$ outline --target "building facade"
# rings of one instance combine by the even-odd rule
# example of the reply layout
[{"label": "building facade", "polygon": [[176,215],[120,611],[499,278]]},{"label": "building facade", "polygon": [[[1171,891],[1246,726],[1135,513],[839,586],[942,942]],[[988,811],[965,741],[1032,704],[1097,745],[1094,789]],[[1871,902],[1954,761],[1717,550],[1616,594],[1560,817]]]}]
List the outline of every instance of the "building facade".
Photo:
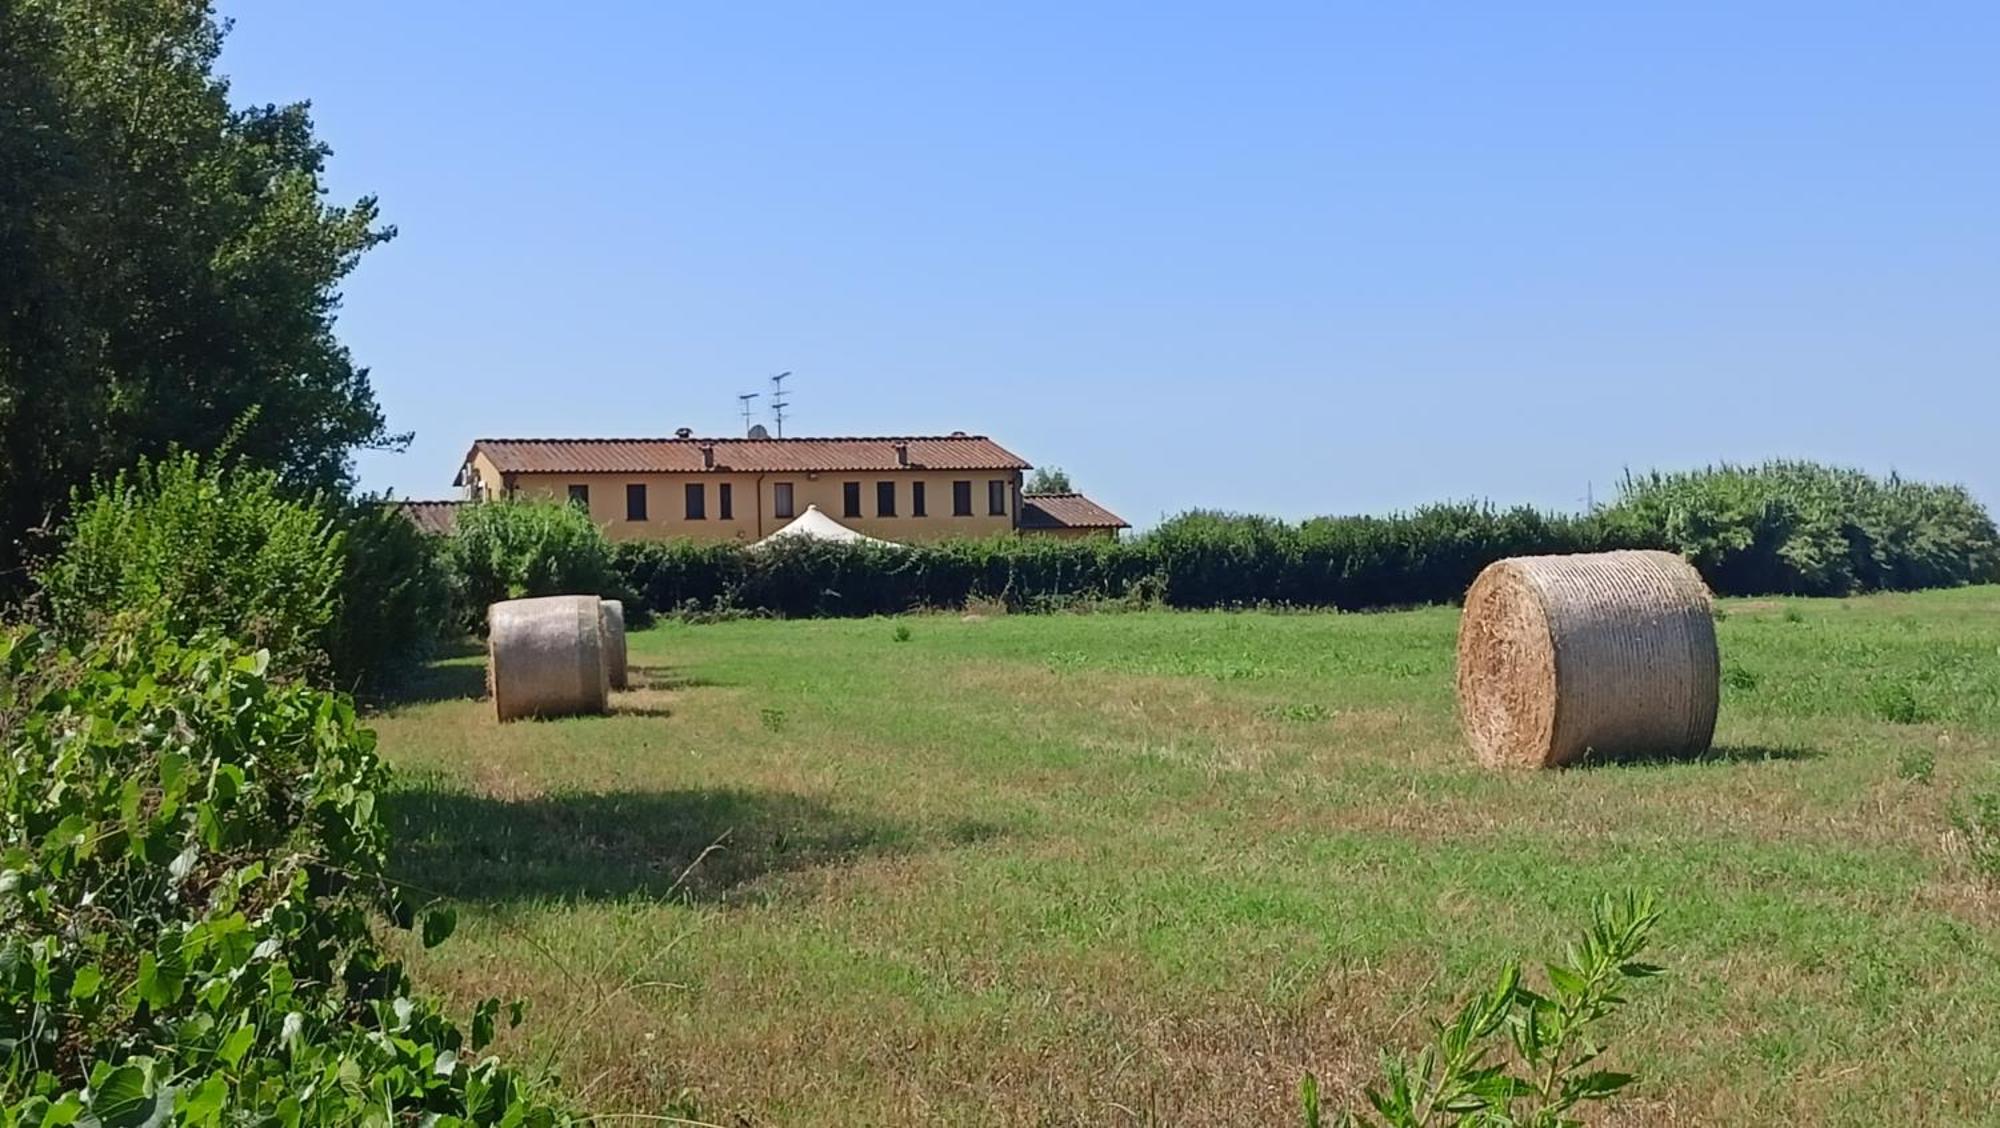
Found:
[{"label": "building facade", "polygon": [[[582,506],[613,540],[688,538],[748,543],[772,534],[815,504],[824,514],[865,535],[906,543],[1057,529],[1021,487],[1028,463],[984,436],[953,435],[870,438],[700,438],[688,434],[666,439],[480,439],[467,452],[456,481],[467,502],[517,496],[563,500]],[[1125,523],[1083,499],[1109,522],[1056,535],[1114,535]]]}]

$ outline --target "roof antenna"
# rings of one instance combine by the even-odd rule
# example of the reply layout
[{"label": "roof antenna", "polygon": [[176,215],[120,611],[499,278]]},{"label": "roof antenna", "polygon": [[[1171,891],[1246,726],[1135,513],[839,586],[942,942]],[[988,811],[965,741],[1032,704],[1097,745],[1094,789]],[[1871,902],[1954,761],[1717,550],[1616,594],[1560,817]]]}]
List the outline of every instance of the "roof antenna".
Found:
[{"label": "roof antenna", "polygon": [[759,397],[761,393],[744,393],[737,396],[740,402],[746,436],[752,425],[752,414],[751,401]]},{"label": "roof antenna", "polygon": [[792,375],[792,371],[786,371],[771,377],[772,388],[771,405],[777,438],[783,439],[784,409],[790,405],[788,401],[784,400],[783,381]]}]

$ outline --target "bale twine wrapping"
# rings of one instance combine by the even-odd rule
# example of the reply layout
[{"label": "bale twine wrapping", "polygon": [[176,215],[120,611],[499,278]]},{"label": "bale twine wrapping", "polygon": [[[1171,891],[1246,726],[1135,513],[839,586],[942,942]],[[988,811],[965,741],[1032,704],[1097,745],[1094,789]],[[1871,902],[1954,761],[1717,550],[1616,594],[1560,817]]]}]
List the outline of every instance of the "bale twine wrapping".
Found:
[{"label": "bale twine wrapping", "polygon": [[608,680],[599,599],[595,596],[552,596],[499,602],[488,607],[488,685],[499,721],[606,712],[608,704]]},{"label": "bale twine wrapping", "polygon": [[1486,766],[1545,768],[1571,764],[1590,754],[1613,758],[1632,755],[1697,756],[1711,745],[1718,707],[1719,663],[1710,593],[1695,569],[1677,555],[1652,550],[1512,558],[1487,566],[1466,596],[1458,641],[1457,691],[1463,730]]},{"label": "bale twine wrapping", "polygon": [[605,647],[606,665],[609,684],[612,688],[620,691],[627,689],[629,684],[624,612],[622,601],[606,599],[600,603],[601,629]]}]

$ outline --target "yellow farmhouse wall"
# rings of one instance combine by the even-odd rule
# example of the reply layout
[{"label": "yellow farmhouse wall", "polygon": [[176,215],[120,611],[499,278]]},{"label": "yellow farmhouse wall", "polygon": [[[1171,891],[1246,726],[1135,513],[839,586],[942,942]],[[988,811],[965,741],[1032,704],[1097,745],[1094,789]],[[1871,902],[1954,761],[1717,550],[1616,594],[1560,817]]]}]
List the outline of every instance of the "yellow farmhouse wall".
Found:
[{"label": "yellow farmhouse wall", "polygon": [[[473,468],[489,497],[503,496],[509,487],[520,497],[567,498],[570,485],[588,485],[590,517],[615,541],[686,537],[707,541],[754,541],[784,526],[793,518],[776,516],[776,492],[782,482],[792,486],[794,518],[815,503],[830,518],[866,535],[903,542],[990,536],[1012,531],[1019,502],[1020,473],[1013,471],[933,471],[785,473],[565,474],[516,473],[506,482],[482,453],[474,457]],[[627,485],[642,484],[646,487],[646,521],[627,520]],[[972,516],[953,516],[953,482],[971,482]],[[690,520],[686,515],[686,485],[704,485],[705,518]],[[877,514],[877,482],[895,482],[895,517]],[[860,483],[862,517],[845,516],[842,487],[849,482]],[[988,494],[990,481],[1005,482],[1005,514],[989,514]],[[913,484],[925,484],[926,516],[912,515]],[[732,513],[726,520],[721,515],[719,485],[731,485]]]}]

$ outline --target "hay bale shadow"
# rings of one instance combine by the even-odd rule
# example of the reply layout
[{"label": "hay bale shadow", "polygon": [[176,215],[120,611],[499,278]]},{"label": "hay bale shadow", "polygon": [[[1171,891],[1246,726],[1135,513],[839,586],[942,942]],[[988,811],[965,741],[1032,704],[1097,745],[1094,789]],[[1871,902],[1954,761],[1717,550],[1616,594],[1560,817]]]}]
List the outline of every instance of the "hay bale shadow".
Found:
[{"label": "hay bale shadow", "polygon": [[924,843],[907,827],[835,808],[808,796],[729,789],[567,794],[515,799],[486,797],[421,783],[384,795],[382,802],[393,836],[392,876],[419,889],[458,899],[495,903],[537,900],[679,898],[700,902],[737,899],[743,888],[770,874],[844,863],[869,855],[904,851]]},{"label": "hay bale shadow", "polygon": [[1824,750],[1796,745],[1718,744],[1697,755],[1653,752],[1640,752],[1614,757],[1592,754],[1577,766],[1584,769],[1607,769],[1686,765],[1727,765],[1753,763],[1815,761],[1826,757]]},{"label": "hay bale shadow", "polygon": [[487,695],[484,662],[442,661],[429,663],[411,670],[369,696],[368,702],[372,707],[390,708],[457,700],[476,700]]},{"label": "hay bale shadow", "polygon": [[704,677],[683,672],[671,666],[659,665],[629,665],[628,677],[631,689],[677,690],[723,686],[727,684]]}]

